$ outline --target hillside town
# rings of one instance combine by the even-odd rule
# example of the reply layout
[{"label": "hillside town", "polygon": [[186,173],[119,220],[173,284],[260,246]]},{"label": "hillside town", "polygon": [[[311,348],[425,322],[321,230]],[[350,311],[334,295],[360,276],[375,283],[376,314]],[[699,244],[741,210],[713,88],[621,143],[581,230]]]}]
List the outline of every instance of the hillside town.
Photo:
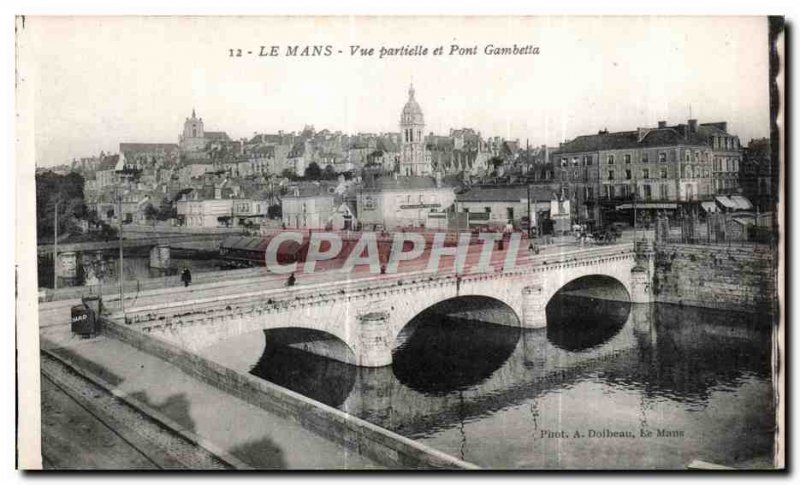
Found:
[{"label": "hillside town", "polygon": [[[313,230],[443,230],[523,231],[534,237],[580,230],[596,233],[614,223],[649,227],[659,213],[675,219],[691,216],[702,219],[709,214],[729,214],[725,223],[742,233],[749,226],[768,225],[777,183],[767,138],[742,142],[724,121],[700,122],[696,119],[614,132],[603,129],[551,146],[485,135],[471,128],[451,129],[446,135],[427,132],[423,110],[412,85],[399,117],[398,132],[348,134],[307,125],[299,132],[258,133],[250,138],[235,139],[191,110],[175,143],[120,141],[118,151],[74,160],[68,165],[37,170],[81,175],[86,212],[68,232],[92,233],[100,227],[147,226],[166,231],[230,231],[256,235],[282,228]],[[41,242],[52,242],[52,234],[40,234]]]}]

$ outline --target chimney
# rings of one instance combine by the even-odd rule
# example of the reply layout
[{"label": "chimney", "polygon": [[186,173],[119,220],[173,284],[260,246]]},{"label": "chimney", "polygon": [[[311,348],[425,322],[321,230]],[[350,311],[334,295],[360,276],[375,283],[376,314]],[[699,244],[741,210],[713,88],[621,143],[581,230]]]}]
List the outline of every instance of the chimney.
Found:
[{"label": "chimney", "polygon": [[697,131],[697,120],[695,119],[689,119],[688,122],[689,133],[696,133]]},{"label": "chimney", "polygon": [[667,122],[665,121],[658,121],[658,128],[666,128]]}]

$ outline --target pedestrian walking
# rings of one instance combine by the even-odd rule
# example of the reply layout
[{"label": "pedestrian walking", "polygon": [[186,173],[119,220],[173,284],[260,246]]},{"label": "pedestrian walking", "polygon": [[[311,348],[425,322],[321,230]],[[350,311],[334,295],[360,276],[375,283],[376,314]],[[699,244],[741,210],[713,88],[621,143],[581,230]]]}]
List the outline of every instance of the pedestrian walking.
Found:
[{"label": "pedestrian walking", "polygon": [[183,271],[181,275],[181,279],[184,284],[185,287],[188,287],[190,284],[192,279],[191,272],[188,267],[183,269]]}]

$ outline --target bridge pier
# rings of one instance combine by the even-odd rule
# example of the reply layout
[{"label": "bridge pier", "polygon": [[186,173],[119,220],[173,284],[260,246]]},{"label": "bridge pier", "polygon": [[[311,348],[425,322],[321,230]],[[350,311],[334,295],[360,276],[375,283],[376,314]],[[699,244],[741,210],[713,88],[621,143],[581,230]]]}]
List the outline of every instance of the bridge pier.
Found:
[{"label": "bridge pier", "polygon": [[650,303],[652,290],[648,271],[644,267],[636,265],[631,271],[631,303]]},{"label": "bridge pier", "polygon": [[547,326],[546,307],[547,303],[542,285],[536,284],[522,288],[522,326],[526,328],[543,328]]},{"label": "bridge pier", "polygon": [[643,241],[635,243],[636,260],[636,264],[631,271],[631,303],[648,303],[652,302],[652,275],[654,272],[654,251],[651,243]]},{"label": "bridge pier", "polygon": [[389,316],[388,312],[373,312],[365,314],[359,316],[358,329],[359,334],[357,340],[354,350],[359,366],[368,367],[380,367],[390,365],[392,361],[391,351],[393,342],[391,336],[389,325]]}]

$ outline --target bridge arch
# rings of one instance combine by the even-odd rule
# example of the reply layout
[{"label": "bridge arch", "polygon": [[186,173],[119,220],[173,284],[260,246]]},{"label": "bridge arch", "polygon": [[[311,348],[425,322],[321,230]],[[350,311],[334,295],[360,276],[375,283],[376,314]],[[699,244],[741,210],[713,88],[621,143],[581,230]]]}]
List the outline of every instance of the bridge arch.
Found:
[{"label": "bridge arch", "polygon": [[507,326],[517,327],[521,326],[520,317],[511,304],[497,297],[470,293],[450,297],[428,305],[420,310],[405,322],[401,322],[397,330],[392,348],[396,347],[401,343],[397,339],[402,339],[403,335],[422,319],[438,316],[455,318],[463,320],[470,320]]},{"label": "bridge arch", "polygon": [[618,275],[614,275],[605,273],[591,273],[582,275],[576,276],[560,285],[554,285],[554,291],[550,292],[547,302],[545,306],[549,306],[555,296],[566,293],[580,294],[580,295],[599,299],[619,301],[631,301],[630,278],[619,279]]},{"label": "bridge arch", "polygon": [[455,390],[469,388],[487,379],[508,360],[516,348],[521,337],[521,323],[516,311],[508,304],[496,298],[479,295],[460,295],[441,301],[422,310],[401,328],[393,344],[392,353],[392,371],[397,379],[412,389],[434,395],[445,395]]},{"label": "bridge arch", "polygon": [[556,347],[571,352],[580,352],[589,350],[603,344],[619,333],[629,318],[631,307],[631,296],[624,283],[610,276],[594,274],[576,278],[562,286],[550,299],[545,307],[547,340]]}]

